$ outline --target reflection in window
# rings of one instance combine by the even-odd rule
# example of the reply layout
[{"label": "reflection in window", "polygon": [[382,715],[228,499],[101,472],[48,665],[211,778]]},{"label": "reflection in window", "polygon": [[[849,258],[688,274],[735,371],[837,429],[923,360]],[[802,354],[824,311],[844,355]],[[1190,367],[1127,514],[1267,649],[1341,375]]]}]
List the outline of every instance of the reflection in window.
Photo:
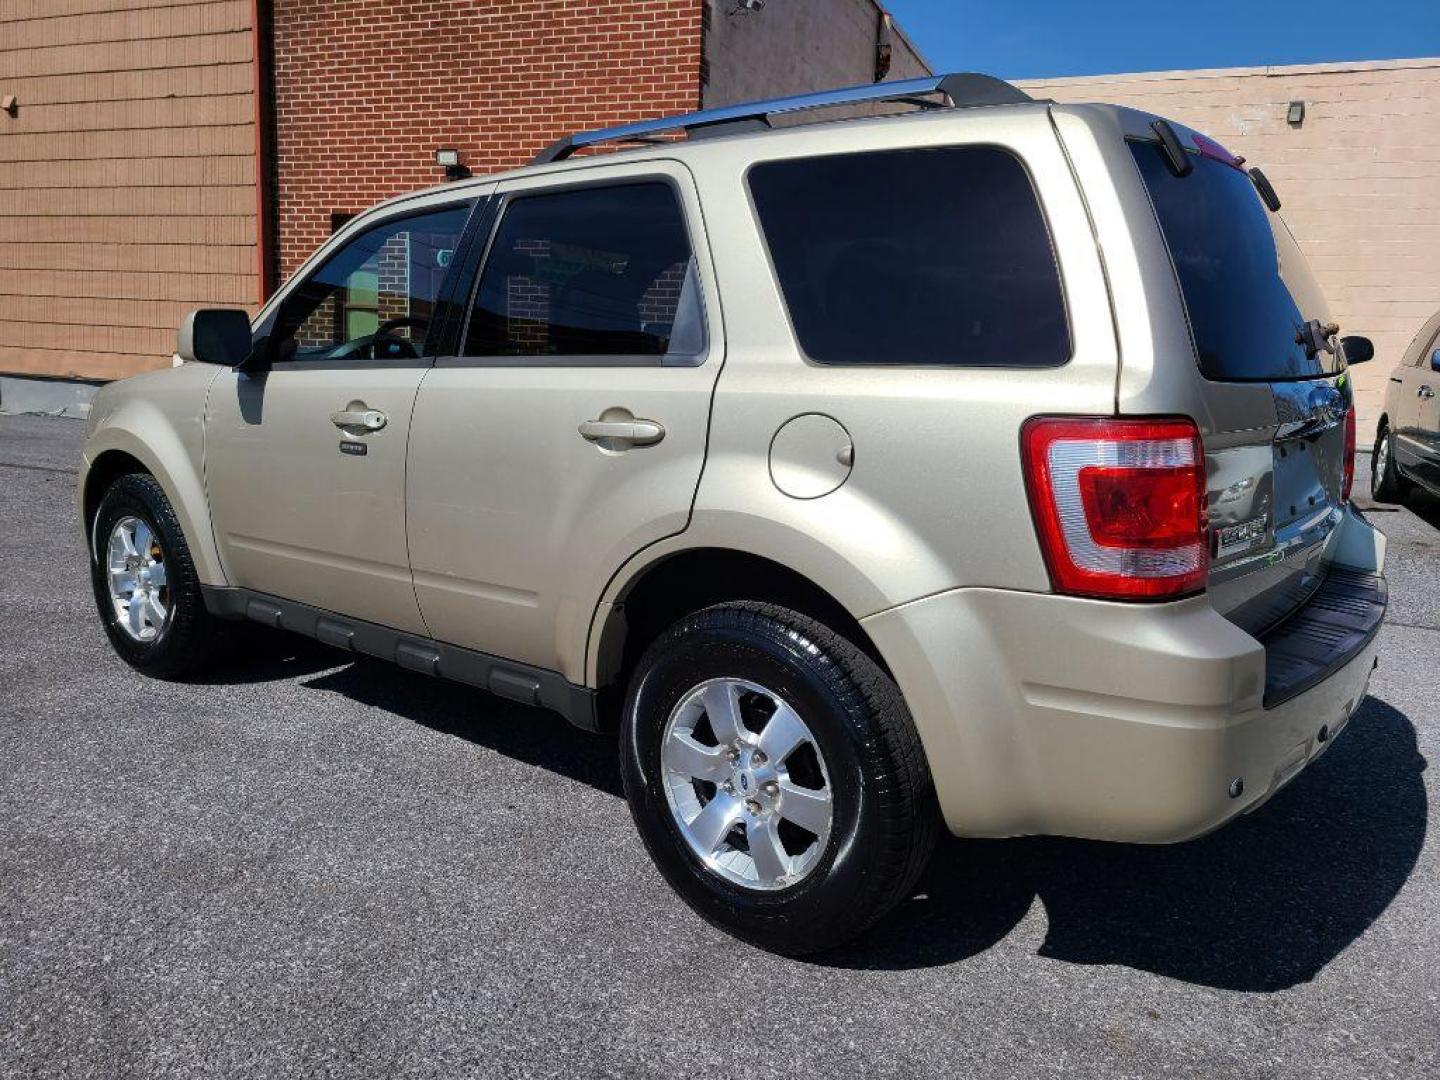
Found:
[{"label": "reflection in window", "polygon": [[420,357],[444,277],[470,209],[462,206],[386,221],[352,238],[287,298],[277,328],[281,359],[405,359]]},{"label": "reflection in window", "polygon": [[675,192],[665,183],[653,182],[582,189],[514,199],[507,207],[483,271],[467,333],[465,353],[471,356],[629,356],[696,355],[701,349],[700,313],[688,238]]}]

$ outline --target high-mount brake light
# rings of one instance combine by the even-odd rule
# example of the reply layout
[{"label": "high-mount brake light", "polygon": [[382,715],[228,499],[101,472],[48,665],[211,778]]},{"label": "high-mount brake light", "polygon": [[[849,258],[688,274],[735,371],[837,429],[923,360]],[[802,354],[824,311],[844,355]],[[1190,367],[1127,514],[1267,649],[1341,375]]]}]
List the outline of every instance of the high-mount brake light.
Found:
[{"label": "high-mount brake light", "polygon": [[1206,483],[1203,448],[1197,426],[1189,419],[1037,417],[1026,422],[1021,434],[1027,487],[1037,532],[1055,590],[1066,594],[1111,599],[1146,600],[1175,599],[1204,589],[1209,559],[1206,525]]}]

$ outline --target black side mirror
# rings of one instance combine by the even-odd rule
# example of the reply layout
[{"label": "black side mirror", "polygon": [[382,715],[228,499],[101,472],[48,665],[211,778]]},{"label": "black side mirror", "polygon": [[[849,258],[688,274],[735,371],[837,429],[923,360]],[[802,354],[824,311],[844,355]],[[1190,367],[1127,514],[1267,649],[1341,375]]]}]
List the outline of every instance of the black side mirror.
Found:
[{"label": "black side mirror", "polygon": [[1342,338],[1341,344],[1346,362],[1351,365],[1370,361],[1374,356],[1374,348],[1373,343],[1369,338],[1356,335]]},{"label": "black side mirror", "polygon": [[178,332],[177,353],[183,361],[195,361],[233,367],[241,365],[250,357],[252,349],[250,318],[244,310],[214,308],[193,310],[184,319]]}]

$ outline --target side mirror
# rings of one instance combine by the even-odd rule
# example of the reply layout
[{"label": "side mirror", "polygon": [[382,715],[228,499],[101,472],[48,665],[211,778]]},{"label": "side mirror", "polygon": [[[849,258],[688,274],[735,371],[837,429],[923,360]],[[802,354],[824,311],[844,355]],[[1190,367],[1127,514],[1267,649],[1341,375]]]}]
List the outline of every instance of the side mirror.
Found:
[{"label": "side mirror", "polygon": [[184,318],[178,332],[177,353],[182,360],[215,364],[233,367],[243,364],[250,356],[252,349],[250,317],[244,310],[212,308],[192,311]]},{"label": "side mirror", "polygon": [[1440,349],[1436,349],[1432,354],[1430,360],[1431,369],[1440,373]]},{"label": "side mirror", "polygon": [[1341,344],[1346,362],[1351,365],[1370,361],[1374,356],[1374,348],[1373,343],[1369,338],[1361,336],[1349,336],[1342,338]]}]

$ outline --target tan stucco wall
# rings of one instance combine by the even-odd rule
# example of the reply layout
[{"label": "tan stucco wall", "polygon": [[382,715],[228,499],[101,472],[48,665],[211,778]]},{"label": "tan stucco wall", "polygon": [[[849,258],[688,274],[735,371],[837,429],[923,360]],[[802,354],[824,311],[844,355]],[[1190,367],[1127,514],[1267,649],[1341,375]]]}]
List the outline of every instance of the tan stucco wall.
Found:
[{"label": "tan stucco wall", "polygon": [[[1440,58],[1363,63],[1167,72],[1046,80],[1020,84],[1032,94],[1065,102],[1100,101],[1133,106],[1177,120],[1209,134],[1266,171],[1282,197],[1282,213],[1313,264],[1343,331],[1371,336],[1377,346],[1377,361],[1354,369],[1362,432],[1373,432],[1389,371],[1420,326],[1440,305]],[[1287,106],[1292,99],[1305,101],[1305,119],[1297,128],[1286,123]]]},{"label": "tan stucco wall", "polygon": [[[877,41],[885,8],[874,0],[771,0],[762,10],[734,12],[736,0],[713,0],[705,35],[704,52],[708,77],[701,90],[706,107],[873,82],[876,65]],[[891,62],[886,81],[929,74],[929,67],[893,20],[890,27]]]}]

